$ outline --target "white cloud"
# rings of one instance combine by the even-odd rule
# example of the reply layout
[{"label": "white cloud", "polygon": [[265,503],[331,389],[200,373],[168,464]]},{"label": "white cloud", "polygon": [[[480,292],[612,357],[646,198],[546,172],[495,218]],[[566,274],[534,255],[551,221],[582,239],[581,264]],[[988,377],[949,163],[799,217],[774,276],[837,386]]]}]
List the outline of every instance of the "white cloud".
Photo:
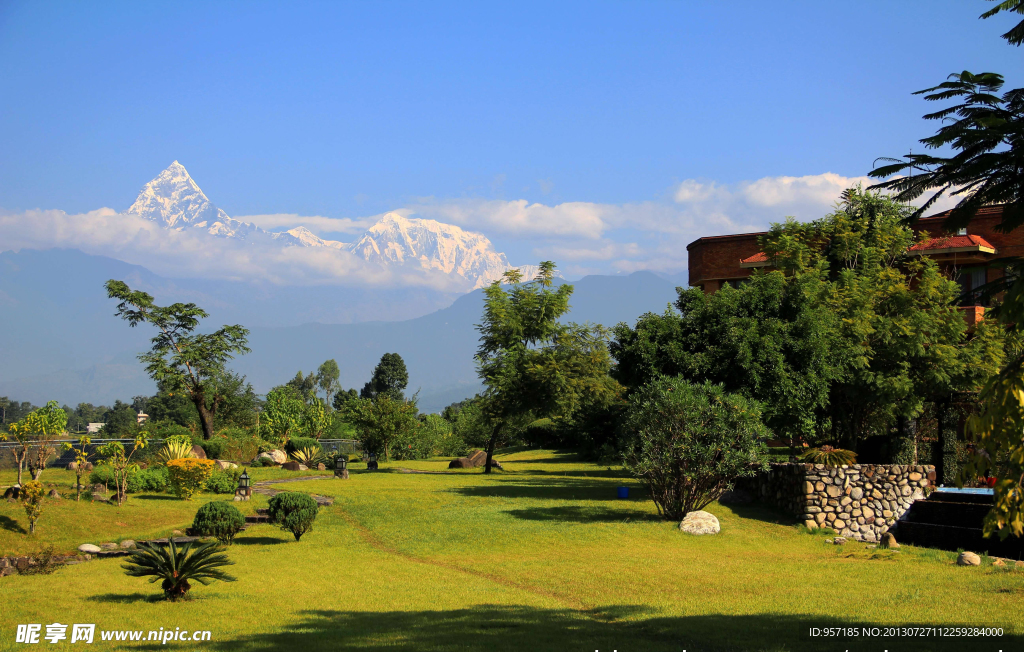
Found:
[{"label": "white cloud", "polygon": [[302,216],[297,214],[279,213],[240,216],[233,218],[245,222],[252,223],[268,231],[281,231],[300,226],[304,226],[316,234],[336,233],[359,234],[363,232],[377,220],[377,216],[353,219],[347,218],[333,218],[321,216]]},{"label": "white cloud", "polygon": [[384,268],[367,262],[349,252],[331,248],[283,247],[276,241],[258,239],[245,241],[210,236],[203,230],[169,230],[149,220],[104,208],[87,213],[70,215],[58,210],[33,210],[20,213],[0,213],[0,240],[5,250],[61,248],[75,248],[91,254],[111,256],[130,263],[142,265],[159,274],[170,277],[193,277],[259,281],[282,285],[424,286],[447,291],[460,289],[458,280],[441,273],[415,268]]},{"label": "white cloud", "polygon": [[482,231],[489,234],[493,233],[523,237],[550,236],[566,236],[598,238],[607,227],[602,215],[616,207],[585,202],[571,202],[550,206],[538,203],[531,204],[525,199],[510,201],[473,199],[443,202],[427,201],[409,206],[409,210],[417,215]]}]

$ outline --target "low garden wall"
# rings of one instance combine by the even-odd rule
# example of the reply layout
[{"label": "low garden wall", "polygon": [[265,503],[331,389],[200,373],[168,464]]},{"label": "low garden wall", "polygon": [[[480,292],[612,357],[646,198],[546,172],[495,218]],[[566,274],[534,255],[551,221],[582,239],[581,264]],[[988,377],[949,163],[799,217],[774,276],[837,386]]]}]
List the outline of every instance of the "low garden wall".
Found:
[{"label": "low garden wall", "polygon": [[829,527],[844,537],[871,542],[878,541],[883,533],[889,530],[916,499],[923,499],[935,482],[934,466],[884,465],[858,464],[831,468],[820,464],[771,464],[770,470],[740,483],[740,487],[762,502],[767,503],[802,519],[807,527]]}]

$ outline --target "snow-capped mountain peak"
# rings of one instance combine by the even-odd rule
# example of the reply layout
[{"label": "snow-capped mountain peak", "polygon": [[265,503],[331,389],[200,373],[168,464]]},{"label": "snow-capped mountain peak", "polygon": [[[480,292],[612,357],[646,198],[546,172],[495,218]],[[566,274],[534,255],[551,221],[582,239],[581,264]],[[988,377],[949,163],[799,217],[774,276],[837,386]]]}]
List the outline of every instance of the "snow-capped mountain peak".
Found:
[{"label": "snow-capped mountain peak", "polygon": [[213,205],[181,164],[176,159],[172,164],[144,186],[136,200],[126,212],[148,219],[156,221],[170,228],[180,229],[186,226],[204,222],[210,224],[228,217],[225,213]]},{"label": "snow-capped mountain peak", "polygon": [[352,252],[369,261],[384,265],[413,265],[457,275],[473,282],[473,287],[478,288],[500,277],[510,266],[504,254],[495,251],[491,242],[484,235],[465,231],[457,226],[426,219],[409,218],[393,212],[385,215],[351,246]]},{"label": "snow-capped mountain peak", "polygon": [[270,242],[283,247],[291,246],[335,249],[349,252],[371,263],[385,267],[400,266],[440,272],[465,279],[473,289],[478,288],[500,278],[511,266],[504,254],[495,251],[491,242],[482,234],[465,231],[457,226],[426,219],[410,218],[394,212],[386,214],[352,244],[322,239],[303,225],[280,233],[270,233],[252,224],[231,218],[225,212],[213,205],[179,161],[175,161],[145,186],[126,213],[156,222],[166,228],[181,231],[187,228],[202,230],[212,236],[241,240]]}]

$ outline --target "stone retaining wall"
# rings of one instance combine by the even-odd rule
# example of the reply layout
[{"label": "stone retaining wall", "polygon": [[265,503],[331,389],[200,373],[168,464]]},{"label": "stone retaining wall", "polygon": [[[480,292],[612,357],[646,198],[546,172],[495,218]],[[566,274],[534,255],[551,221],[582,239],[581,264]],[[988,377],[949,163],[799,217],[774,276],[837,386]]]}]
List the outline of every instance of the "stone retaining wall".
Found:
[{"label": "stone retaining wall", "polygon": [[878,465],[857,465],[829,467],[819,464],[771,464],[771,469],[741,483],[741,487],[755,496],[760,501],[774,506],[802,519],[808,527],[830,527],[844,537],[871,542],[877,541],[896,522],[915,500],[923,498],[936,479],[934,466]]}]

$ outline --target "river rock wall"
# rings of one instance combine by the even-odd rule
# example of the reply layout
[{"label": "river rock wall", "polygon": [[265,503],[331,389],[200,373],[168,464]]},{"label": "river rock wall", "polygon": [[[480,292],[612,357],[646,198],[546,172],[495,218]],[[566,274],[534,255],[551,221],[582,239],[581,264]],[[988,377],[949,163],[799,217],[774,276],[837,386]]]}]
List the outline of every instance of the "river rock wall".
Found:
[{"label": "river rock wall", "polygon": [[742,488],[751,493],[761,502],[769,504],[800,518],[808,528],[828,527],[845,537],[874,543],[893,526],[915,500],[923,499],[935,482],[935,468],[929,465],[855,465],[831,467],[819,464],[771,464],[771,469],[741,484]]}]

